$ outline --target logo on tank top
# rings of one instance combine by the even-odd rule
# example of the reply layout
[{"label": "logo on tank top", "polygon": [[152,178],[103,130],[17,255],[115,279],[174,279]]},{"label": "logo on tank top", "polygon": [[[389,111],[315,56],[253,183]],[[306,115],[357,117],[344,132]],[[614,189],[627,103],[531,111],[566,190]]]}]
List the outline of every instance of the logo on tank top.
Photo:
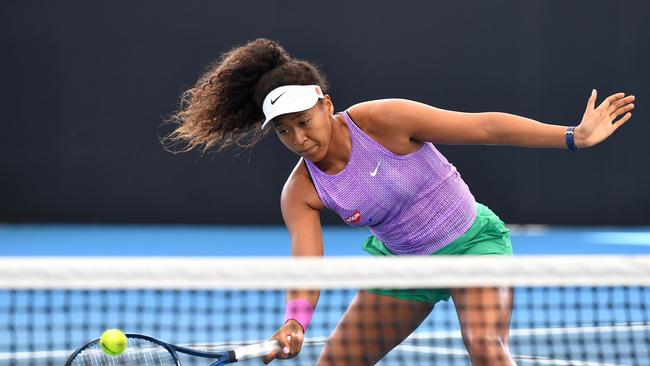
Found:
[{"label": "logo on tank top", "polygon": [[374,171],[369,173],[371,174],[370,175],[373,177],[375,177],[379,168],[381,162],[379,161]]},{"label": "logo on tank top", "polygon": [[343,220],[349,224],[354,224],[358,223],[361,219],[361,214],[357,209],[353,214]]}]

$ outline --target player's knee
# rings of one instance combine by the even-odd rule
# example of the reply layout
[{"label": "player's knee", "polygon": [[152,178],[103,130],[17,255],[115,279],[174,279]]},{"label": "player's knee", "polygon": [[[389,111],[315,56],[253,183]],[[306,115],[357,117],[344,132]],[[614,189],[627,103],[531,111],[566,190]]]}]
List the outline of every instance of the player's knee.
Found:
[{"label": "player's knee", "polygon": [[500,336],[489,334],[477,334],[470,337],[466,337],[464,340],[466,347],[472,360],[473,365],[478,366],[505,365],[509,365],[510,359],[506,346],[503,340]]}]

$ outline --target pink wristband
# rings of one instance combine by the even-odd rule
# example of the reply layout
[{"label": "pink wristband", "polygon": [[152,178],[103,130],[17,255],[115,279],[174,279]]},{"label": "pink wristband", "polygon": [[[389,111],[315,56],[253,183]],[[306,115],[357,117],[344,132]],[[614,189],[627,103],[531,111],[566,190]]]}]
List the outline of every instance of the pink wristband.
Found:
[{"label": "pink wristband", "polygon": [[314,312],[314,310],[308,301],[301,299],[295,299],[291,300],[287,303],[285,318],[285,323],[289,320],[294,320],[300,324],[304,333],[308,327]]}]

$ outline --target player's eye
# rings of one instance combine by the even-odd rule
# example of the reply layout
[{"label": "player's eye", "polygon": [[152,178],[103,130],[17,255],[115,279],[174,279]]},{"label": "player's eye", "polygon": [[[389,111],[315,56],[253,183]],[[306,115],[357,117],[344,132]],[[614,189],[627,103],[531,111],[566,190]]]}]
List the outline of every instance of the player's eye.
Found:
[{"label": "player's eye", "polygon": [[300,127],[306,127],[310,121],[311,120],[307,120],[305,121],[301,121],[299,124]]}]

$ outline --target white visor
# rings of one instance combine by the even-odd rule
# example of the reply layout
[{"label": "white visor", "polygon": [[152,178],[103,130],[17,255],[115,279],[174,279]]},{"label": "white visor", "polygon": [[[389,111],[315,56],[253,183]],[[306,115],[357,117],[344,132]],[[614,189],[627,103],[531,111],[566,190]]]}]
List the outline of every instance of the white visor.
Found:
[{"label": "white visor", "polygon": [[311,108],[316,104],[318,100],[324,98],[321,88],[317,85],[286,85],[277,88],[268,93],[263,102],[263,111],[266,118],[261,128],[265,128],[272,119],[280,115],[303,111]]}]

